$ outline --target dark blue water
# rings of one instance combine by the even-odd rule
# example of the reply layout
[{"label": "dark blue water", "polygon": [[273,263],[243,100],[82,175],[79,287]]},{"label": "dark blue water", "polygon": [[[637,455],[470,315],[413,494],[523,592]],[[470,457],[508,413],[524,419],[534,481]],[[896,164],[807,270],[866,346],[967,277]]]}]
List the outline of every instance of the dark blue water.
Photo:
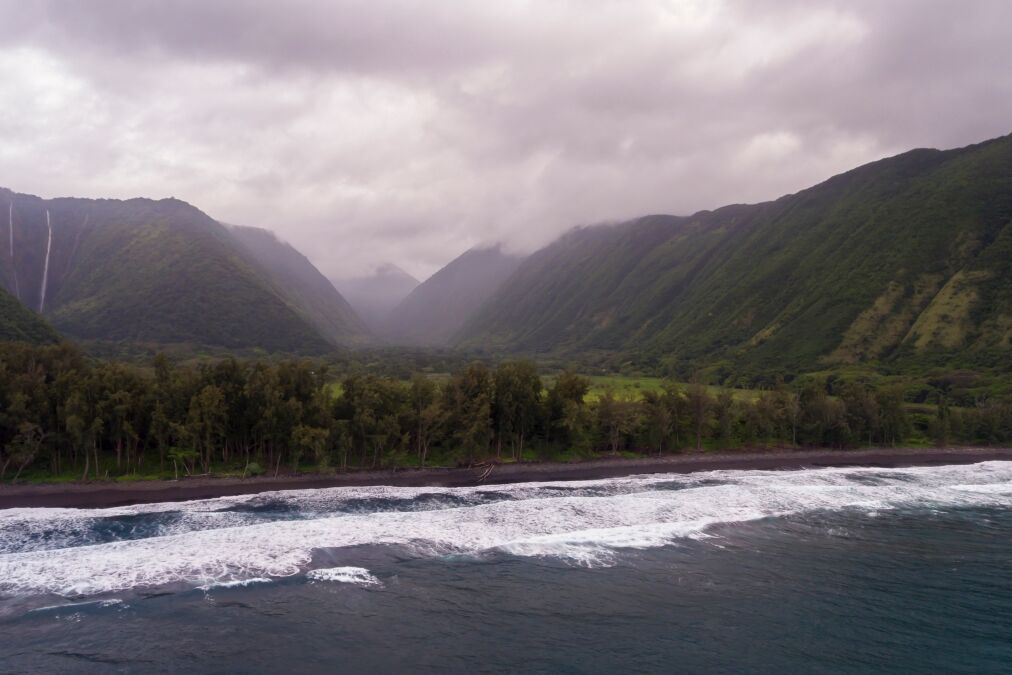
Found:
[{"label": "dark blue water", "polygon": [[893,470],[852,469],[786,472],[733,472],[465,490],[393,489],[308,491],[104,511],[32,510],[0,512],[0,671],[373,672],[862,672],[1009,672],[1012,662],[1012,463],[987,463],[973,466]]}]

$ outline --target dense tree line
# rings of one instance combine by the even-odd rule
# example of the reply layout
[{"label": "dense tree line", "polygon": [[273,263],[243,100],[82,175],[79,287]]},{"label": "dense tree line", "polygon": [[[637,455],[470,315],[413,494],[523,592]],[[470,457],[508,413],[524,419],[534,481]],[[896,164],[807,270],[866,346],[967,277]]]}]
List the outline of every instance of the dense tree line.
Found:
[{"label": "dense tree line", "polygon": [[766,391],[711,390],[701,384],[666,383],[659,391],[646,391],[635,401],[608,393],[589,401],[590,380],[568,371],[545,378],[530,361],[505,361],[494,367],[475,362],[439,380],[417,373],[409,381],[356,372],[337,379],[319,361],[224,361],[194,366],[176,365],[160,354],[145,367],[87,358],[71,345],[35,346],[9,342],[0,346],[0,478],[17,478],[27,472],[86,478],[161,472],[203,474],[215,469],[253,474],[314,468],[339,470],[435,464],[463,464],[625,452],[662,453],[682,450],[767,446],[842,447],[902,444],[914,431],[939,443],[1005,443],[1012,440],[1012,400],[984,399],[969,407],[952,407],[942,394],[928,419],[911,420],[901,389],[849,382],[809,380],[794,386],[779,384]]}]

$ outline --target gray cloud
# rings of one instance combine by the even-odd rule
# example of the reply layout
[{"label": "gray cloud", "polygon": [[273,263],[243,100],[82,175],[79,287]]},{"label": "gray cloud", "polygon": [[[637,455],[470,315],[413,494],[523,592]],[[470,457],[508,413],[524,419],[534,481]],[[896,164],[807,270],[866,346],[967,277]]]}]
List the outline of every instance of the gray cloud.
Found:
[{"label": "gray cloud", "polygon": [[0,185],[49,196],[178,196],[227,221],[270,227],[305,252],[330,276],[356,276],[383,262],[395,263],[422,278],[471,245],[499,241],[527,251],[574,225],[656,212],[685,213],[726,203],[776,198],[861,163],[917,146],[953,147],[1012,131],[1012,11],[1005,0],[854,2],[644,0],[567,2],[227,1],[94,0],[87,3],[0,1]]}]

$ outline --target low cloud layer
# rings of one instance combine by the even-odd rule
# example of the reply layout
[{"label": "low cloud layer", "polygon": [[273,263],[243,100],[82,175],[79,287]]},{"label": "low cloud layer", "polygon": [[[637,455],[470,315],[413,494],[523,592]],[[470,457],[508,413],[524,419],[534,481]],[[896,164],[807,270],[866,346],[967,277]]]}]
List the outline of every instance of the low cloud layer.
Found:
[{"label": "low cloud layer", "polygon": [[78,3],[0,0],[0,185],[45,196],[179,196],[223,221],[268,227],[306,253],[328,276],[357,276],[384,262],[395,263],[422,279],[471,245],[501,241],[520,251],[540,246],[572,226],[657,212],[686,213],[727,203],[769,199],[802,188],[855,165],[914,147],[953,147],[1012,132],[1012,11],[1005,0],[852,2],[644,0],[422,2],[365,0],[226,1],[95,0]]}]

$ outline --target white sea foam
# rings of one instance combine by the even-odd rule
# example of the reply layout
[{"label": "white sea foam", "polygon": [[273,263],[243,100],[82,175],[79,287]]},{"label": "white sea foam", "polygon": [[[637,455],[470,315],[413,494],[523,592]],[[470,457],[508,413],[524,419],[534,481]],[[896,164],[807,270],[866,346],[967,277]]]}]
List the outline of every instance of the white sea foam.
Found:
[{"label": "white sea foam", "polygon": [[316,581],[324,581],[348,583],[367,586],[374,585],[379,585],[382,583],[365,568],[346,566],[345,567],[325,568],[312,570],[307,573],[307,578]]},{"label": "white sea foam", "polygon": [[160,511],[145,511],[122,508],[99,510],[57,509],[12,509],[0,512],[0,555],[5,553],[61,549],[101,543],[109,538],[126,539],[182,534],[193,531],[242,526],[264,520],[254,515],[229,511],[207,511],[191,507],[179,512],[174,511],[172,504],[148,505],[159,506],[164,513],[171,513],[172,517],[148,526],[141,524],[129,524],[116,528],[115,532],[102,534],[99,530],[104,523],[113,523],[125,517],[134,518],[147,514],[156,514]]},{"label": "white sea foam", "polygon": [[[86,595],[173,583],[195,586],[292,576],[308,566],[314,549],[390,543],[414,549],[417,555],[503,551],[514,555],[562,557],[586,564],[602,563],[620,549],[660,547],[685,538],[704,536],[712,526],[824,510],[852,510],[870,514],[908,505],[943,509],[968,506],[1012,507],[1012,462],[988,462],[974,465],[893,469],[842,468],[796,471],[723,471],[684,475],[656,475],[573,483],[536,483],[475,488],[343,488],[272,493],[175,504],[158,504],[97,511],[54,509],[20,509],[0,513],[0,551],[10,551],[0,555],[0,595],[62,594]],[[162,513],[171,523],[145,537],[103,543],[71,542],[102,519],[134,516]],[[269,521],[248,507],[280,504],[294,513],[289,519]],[[57,546],[18,548],[18,542],[31,541],[41,531]]]},{"label": "white sea foam", "polygon": [[215,589],[222,589],[244,587],[256,584],[260,584],[273,583],[272,579],[261,577],[227,580],[216,581],[199,586],[199,590],[208,591]]}]

